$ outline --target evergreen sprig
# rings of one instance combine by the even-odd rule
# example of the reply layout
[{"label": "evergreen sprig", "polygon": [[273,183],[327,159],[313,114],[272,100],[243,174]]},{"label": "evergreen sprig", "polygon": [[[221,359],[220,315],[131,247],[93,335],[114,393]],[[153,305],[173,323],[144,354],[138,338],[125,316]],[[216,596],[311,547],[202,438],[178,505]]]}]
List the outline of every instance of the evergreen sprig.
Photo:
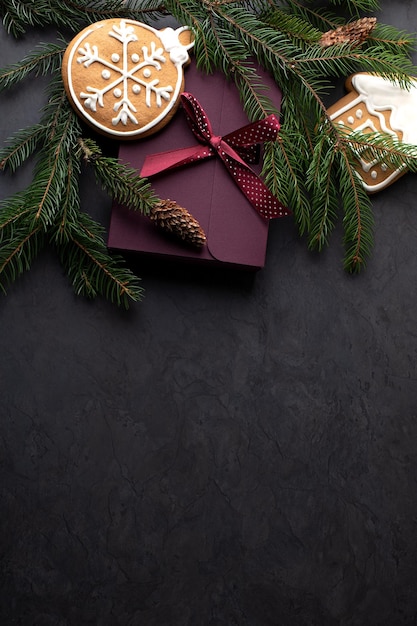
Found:
[{"label": "evergreen sprig", "polygon": [[139,211],[145,215],[149,215],[151,207],[159,201],[159,200],[152,190],[150,183],[145,179],[139,177],[134,169],[120,162],[115,158],[103,156],[102,151],[94,140],[90,138],[85,139],[79,138],[78,143],[83,157],[85,161],[93,166],[97,180],[113,199],[117,199],[121,203],[133,210]]},{"label": "evergreen sprig", "polygon": [[110,254],[106,247],[103,228],[81,208],[79,179],[86,165],[93,169],[98,183],[111,197],[146,215],[158,200],[148,182],[127,166],[104,154],[93,136],[84,136],[77,118],[66,99],[60,74],[63,53],[71,34],[96,21],[109,18],[129,18],[148,23],[170,13],[180,23],[191,27],[195,36],[194,59],[201,71],[208,73],[219,70],[236,83],[244,107],[251,120],[259,119],[274,110],[256,67],[257,63],[271,73],[282,91],[281,130],[278,141],[265,145],[263,167],[265,182],[281,201],[292,208],[300,234],[305,236],[311,250],[321,250],[328,245],[337,221],[342,220],[344,230],[345,266],[350,273],[360,271],[371,253],[373,241],[373,207],[355,170],[359,156],[384,162],[395,169],[417,171],[417,148],[382,133],[349,133],[328,117],[325,104],[336,80],[356,71],[376,72],[406,88],[416,72],[411,60],[415,44],[412,36],[390,25],[378,24],[359,46],[355,41],[326,47],[321,45],[321,34],[379,10],[378,0],[329,0],[320,7],[315,0],[39,0],[3,0],[0,4],[0,17],[7,32],[18,38],[30,28],[53,27],[67,34],[65,38],[58,34],[56,43],[41,44],[21,61],[0,70],[0,91],[13,88],[29,77],[51,75],[47,104],[38,123],[15,132],[0,152],[0,170],[15,172],[30,156],[35,160],[33,180],[27,188],[0,203],[0,285],[3,290],[24,270],[28,269],[42,246],[50,244],[55,247],[76,292],[92,297],[101,294],[118,304],[140,299],[142,292],[139,281],[125,266],[121,257]]},{"label": "evergreen sprig", "polygon": [[57,44],[40,44],[35,51],[22,59],[19,63],[13,64],[2,69],[0,75],[0,91],[7,90],[20,82],[30,75],[35,77],[49,74],[53,74],[60,70],[62,60],[62,56],[67,44],[63,41]]},{"label": "evergreen sprig", "polygon": [[72,32],[76,32],[86,25],[105,19],[116,17],[145,20],[150,20],[165,13],[165,9],[159,1],[149,0],[135,4],[140,6],[130,8],[124,0],[35,0],[2,0],[0,7],[0,17],[7,32],[16,37],[23,35],[29,27],[42,27],[55,26]]},{"label": "evergreen sprig", "polygon": [[[103,158],[98,147],[92,140],[82,138],[78,118],[68,102],[60,74],[55,76],[48,87],[48,99],[40,123],[16,133],[8,144],[0,153],[0,168],[14,171],[36,150],[36,160],[32,181],[27,188],[0,203],[0,287],[4,293],[8,285],[25,270],[29,269],[41,248],[47,243],[55,247],[77,294],[93,297],[100,294],[120,305],[128,306],[129,302],[140,300],[143,292],[138,278],[126,267],[121,257],[109,254],[105,241],[103,227],[80,209],[79,182],[83,160],[93,161],[102,179],[114,197],[121,201],[127,201],[143,213],[154,199],[148,184],[127,168],[110,159]],[[91,159],[86,159],[86,146],[90,150]]]}]

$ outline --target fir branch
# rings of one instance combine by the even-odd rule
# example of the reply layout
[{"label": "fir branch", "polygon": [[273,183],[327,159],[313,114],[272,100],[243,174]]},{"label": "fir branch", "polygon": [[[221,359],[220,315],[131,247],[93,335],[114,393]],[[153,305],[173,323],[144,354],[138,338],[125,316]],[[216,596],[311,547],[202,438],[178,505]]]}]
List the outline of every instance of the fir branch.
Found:
[{"label": "fir branch", "polygon": [[115,158],[103,156],[101,151],[97,144],[91,139],[85,139],[79,138],[78,144],[85,161],[93,166],[97,180],[108,193],[114,199],[133,210],[139,211],[146,215],[148,215],[152,206],[156,204],[159,200],[152,190],[151,186],[146,179],[140,177],[135,170],[127,165],[121,163]]},{"label": "fir branch", "polygon": [[379,74],[383,77],[398,83],[399,86],[406,89],[410,85],[411,79],[416,69],[410,58],[401,53],[396,54],[382,46],[372,46],[358,52],[358,62],[362,71],[367,71],[373,73]]},{"label": "fir branch", "polygon": [[0,288],[5,294],[7,286],[17,279],[22,272],[29,269],[38,252],[43,246],[45,242],[44,233],[40,226],[33,225],[31,211],[26,205],[26,191],[21,191],[0,203]]},{"label": "fir branch", "polygon": [[227,63],[218,55],[217,39],[212,29],[212,20],[208,17],[200,22],[198,31],[194,30],[195,35],[194,47],[193,52],[197,68],[209,75],[211,73],[217,68],[226,68]]},{"label": "fir branch", "polygon": [[278,73],[277,78],[291,71],[292,59],[303,51],[298,45],[287,38],[285,34],[270,27],[265,25],[258,17],[251,13],[240,8],[229,7],[219,12],[220,16],[225,22],[235,33],[236,39],[242,40],[251,53],[265,66]]},{"label": "fir branch", "polygon": [[408,57],[414,52],[416,42],[415,37],[390,25],[380,24],[378,21],[368,40],[371,45],[376,45],[380,49],[382,48],[397,54],[401,53]]},{"label": "fir branch", "polygon": [[319,95],[326,84],[318,73],[309,69],[301,71],[294,59],[302,58],[303,50],[293,42],[289,42],[285,34],[280,33],[269,27],[265,27],[261,21],[249,13],[231,8],[221,14],[226,23],[236,32],[236,38],[243,38],[250,52],[262,66],[270,70],[276,81],[283,89],[290,88],[294,85],[298,86],[300,100],[296,110],[304,110],[314,105],[317,109],[316,116],[326,109]]},{"label": "fir branch", "polygon": [[153,19],[167,14],[165,4],[159,0],[136,0],[136,2],[123,0],[101,0],[101,2],[93,2],[90,0],[65,0],[65,4],[79,15],[87,15],[90,23],[105,19],[121,17],[136,19],[143,18]]},{"label": "fir branch", "polygon": [[283,9],[288,13],[301,18],[306,22],[309,22],[315,28],[320,31],[324,31],[337,28],[340,25],[344,23],[344,19],[333,12],[331,12],[322,7],[317,7],[311,8],[303,2],[296,0],[286,0],[285,5]]},{"label": "fir branch", "polygon": [[280,132],[277,142],[270,142],[265,145],[262,174],[265,183],[271,191],[285,205],[291,208],[301,236],[310,230],[310,206],[303,180],[304,176],[303,167],[307,146],[304,138],[293,134],[284,128]]},{"label": "fir branch", "polygon": [[330,0],[330,4],[338,5],[342,6],[344,11],[346,11],[351,15],[355,16],[359,16],[361,11],[372,12],[379,10],[379,0]]},{"label": "fir branch", "polygon": [[338,183],[342,200],[344,213],[343,221],[345,254],[344,265],[345,269],[351,273],[358,273],[365,265],[371,253],[373,242],[373,226],[374,222],[370,198],[365,191],[356,171],[354,158],[350,151],[342,148],[337,154],[339,163],[338,176]]},{"label": "fir branch", "polygon": [[319,45],[310,46],[308,50],[304,51],[293,59],[294,66],[300,71],[304,73],[310,71],[314,65],[314,72],[319,72],[321,76],[328,77],[335,77],[352,73],[358,66],[358,60],[360,53],[356,45],[344,43],[345,44],[335,45],[328,47],[323,47]]},{"label": "fir branch", "polygon": [[320,46],[313,46],[307,51],[297,56],[293,61],[296,69],[304,72],[314,65],[314,71],[325,77],[336,77],[350,74],[358,70],[378,73],[382,76],[396,81],[400,86],[405,87],[410,84],[410,75],[413,71],[414,67],[410,59],[402,53],[395,54],[381,46],[369,46],[361,49],[352,44],[342,44],[324,48]]},{"label": "fir branch", "polygon": [[218,65],[218,69],[222,70],[226,76],[232,77],[238,89],[244,110],[252,122],[271,113],[279,113],[268,97],[266,89],[253,65],[248,63],[247,58],[247,53],[244,45],[234,37],[230,30],[224,29],[211,17],[210,22],[210,32],[216,41],[216,48],[217,52],[214,59]]},{"label": "fir branch", "polygon": [[[41,17],[43,10],[46,14],[45,7],[45,3],[41,0],[35,6],[35,3],[30,3],[20,0],[3,0],[0,9],[0,15],[3,19],[3,25],[6,31],[16,37],[26,32],[26,26],[40,26],[44,24]],[[49,18],[50,20],[50,11]]]},{"label": "fir branch", "polygon": [[275,105],[271,102],[259,76],[253,67],[240,65],[233,74],[234,81],[239,91],[242,105],[247,115],[249,120],[254,121],[258,120],[272,113],[279,114]]},{"label": "fir branch", "polygon": [[79,221],[80,205],[80,200],[79,179],[81,171],[80,161],[74,149],[68,154],[68,159],[65,184],[63,182],[63,187],[60,205],[57,209],[55,222],[51,230],[51,241],[58,246],[68,242],[73,225]]},{"label": "fir branch", "polygon": [[35,77],[42,76],[60,71],[63,53],[67,44],[61,42],[57,44],[47,43],[38,45],[34,52],[26,56],[18,63],[7,66],[0,71],[0,91],[10,88],[26,78],[29,74],[33,73]]},{"label": "fir branch", "polygon": [[110,255],[103,238],[104,230],[85,213],[80,212],[78,221],[69,229],[67,241],[56,248],[62,263],[66,270],[76,294],[92,298],[99,294],[111,301],[128,309],[129,300],[138,301],[142,299],[143,291],[140,285],[140,281],[130,270],[125,267],[123,259],[117,255]]},{"label": "fir branch", "polygon": [[307,172],[307,187],[311,194],[311,220],[309,234],[309,248],[315,250],[322,250],[324,246],[329,244],[329,237],[334,228],[337,217],[338,196],[335,181],[335,176],[334,167],[337,150],[328,135],[324,134],[319,137],[315,147],[310,165]]},{"label": "fir branch", "polygon": [[32,263],[39,251],[43,247],[45,240],[45,236],[41,227],[33,224],[26,212],[22,212],[21,215],[13,220],[13,227],[8,238],[2,241],[0,248],[0,288],[5,294],[7,286],[14,282],[23,271],[30,269]]},{"label": "fir branch", "polygon": [[348,11],[351,15],[355,14],[356,16],[361,11],[365,11],[369,12],[371,11],[375,11],[379,9],[379,4],[378,0],[330,0],[331,4],[338,5],[342,5],[344,9]]},{"label": "fir branch", "polygon": [[74,12],[80,22],[83,23],[91,24],[101,20],[115,18],[123,18],[132,19],[144,22],[148,22],[159,18],[167,13],[164,3],[157,0],[141,0],[140,3],[126,2],[126,0],[104,0],[93,2],[90,0],[59,0],[61,5],[63,2],[70,10]]},{"label": "fir branch", "polygon": [[18,131],[10,137],[9,144],[0,151],[0,170],[8,169],[14,172],[30,157],[44,140],[46,135],[46,130],[44,126],[40,124],[36,124],[32,126]]},{"label": "fir branch", "polygon": [[25,191],[21,191],[0,202],[0,242],[7,240],[13,235],[13,228],[15,223],[30,212],[26,205],[25,199],[26,193]]},{"label": "fir branch", "polygon": [[329,238],[334,228],[336,221],[339,196],[343,209],[344,217],[343,221],[345,254],[344,265],[345,269],[352,273],[358,272],[364,267],[371,252],[373,241],[373,217],[370,199],[365,191],[356,169],[358,165],[354,152],[349,142],[341,138],[335,143],[330,131],[319,136],[308,173],[307,185],[311,193],[311,222],[309,234],[309,248],[320,250],[329,243]]},{"label": "fir branch", "polygon": [[[75,148],[79,130],[78,119],[65,98],[61,97],[55,105],[55,112],[49,125],[46,137],[46,143],[39,153],[33,176],[33,180],[28,191],[28,200],[33,208],[35,222],[41,222],[45,231],[54,220],[59,207],[65,184],[67,173],[69,155]],[[49,105],[53,104],[50,99]]]},{"label": "fir branch", "polygon": [[313,44],[318,42],[321,36],[321,31],[304,18],[296,15],[292,15],[280,8],[274,7],[261,16],[262,20],[269,26],[287,34],[289,38],[293,39],[299,43]]},{"label": "fir branch", "polygon": [[247,59],[247,52],[245,47],[242,42],[235,38],[229,29],[225,29],[211,14],[207,21],[207,40],[210,41],[214,54],[212,54],[211,68],[216,68],[221,70],[226,76],[230,76],[240,72],[240,67]]},{"label": "fir branch", "polygon": [[117,17],[141,20],[151,19],[166,13],[163,4],[155,1],[142,1],[142,6],[135,8],[129,8],[123,0],[37,0],[35,4],[34,0],[2,0],[0,7],[0,16],[3,20],[3,25],[7,32],[18,38],[26,32],[28,26],[35,27],[43,27],[53,25],[76,33],[85,25],[105,19]]}]

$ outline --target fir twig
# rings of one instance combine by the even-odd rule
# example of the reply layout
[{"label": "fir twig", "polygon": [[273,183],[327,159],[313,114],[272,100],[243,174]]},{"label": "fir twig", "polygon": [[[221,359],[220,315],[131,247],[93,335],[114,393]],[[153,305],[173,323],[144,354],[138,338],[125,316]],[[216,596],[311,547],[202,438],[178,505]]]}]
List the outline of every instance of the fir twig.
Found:
[{"label": "fir twig", "polygon": [[337,153],[331,140],[325,133],[319,139],[314,149],[313,156],[310,166],[307,172],[307,187],[311,195],[311,220],[309,236],[309,247],[312,249],[322,250],[324,246],[329,243],[329,237],[335,225],[337,214],[336,215],[337,201],[337,189],[335,183],[335,176],[334,167]]},{"label": "fir twig", "polygon": [[301,165],[305,162],[305,155],[308,149],[305,137],[297,135],[296,137],[283,128],[278,139],[275,143],[270,142],[265,145],[264,158],[262,174],[266,184],[274,195],[280,198],[285,206],[293,207],[294,215],[301,235],[306,234],[310,227],[310,206],[303,180],[304,172]]},{"label": "fir twig", "polygon": [[[29,214],[29,210],[25,206],[25,202],[24,193],[17,193],[15,196],[4,201],[0,205],[0,214],[1,218],[0,225],[0,288],[5,294],[7,285],[15,280],[24,269],[28,269],[36,255],[41,243],[45,242],[40,228],[32,225]],[[37,246],[24,246],[32,240],[37,242]],[[24,264],[20,261],[24,258]]]},{"label": "fir twig", "polygon": [[13,172],[17,170],[34,152],[43,141],[46,134],[46,130],[44,126],[40,124],[36,124],[32,126],[17,132],[11,137],[8,145],[0,151],[0,170],[9,169]]},{"label": "fir twig", "polygon": [[350,273],[357,273],[365,266],[373,245],[373,217],[370,200],[363,187],[356,172],[352,156],[350,152],[342,149],[337,155],[339,163],[339,182],[344,211],[343,221],[345,254],[344,266]]},{"label": "fir twig", "polygon": [[26,56],[18,63],[6,67],[0,70],[0,91],[10,88],[19,83],[32,73],[36,76],[52,74],[60,70],[62,60],[62,56],[66,46],[64,42],[57,44],[40,44],[33,53]]},{"label": "fir twig", "polygon": [[78,221],[72,224],[68,232],[68,240],[57,248],[60,259],[68,274],[76,294],[94,298],[99,294],[104,296],[112,302],[128,308],[130,300],[137,301],[142,300],[143,290],[140,285],[140,280],[125,266],[124,261],[119,255],[110,255],[104,241],[104,229],[86,214],[80,211]]},{"label": "fir twig", "polygon": [[29,27],[43,27],[53,25],[76,33],[85,24],[116,17],[135,19],[145,21],[166,14],[165,6],[161,3],[150,0],[141,2],[141,6],[130,8],[124,0],[104,0],[93,2],[89,0],[35,0],[2,0],[0,7],[0,17],[3,21],[3,25],[6,31],[16,37],[23,35]]},{"label": "fir twig", "polygon": [[103,156],[102,151],[94,140],[86,138],[79,138],[78,143],[83,159],[93,167],[97,180],[108,193],[114,199],[133,210],[139,211],[146,215],[148,215],[152,206],[159,200],[152,190],[151,186],[147,180],[139,176],[135,170],[127,165],[120,163],[117,159]]}]

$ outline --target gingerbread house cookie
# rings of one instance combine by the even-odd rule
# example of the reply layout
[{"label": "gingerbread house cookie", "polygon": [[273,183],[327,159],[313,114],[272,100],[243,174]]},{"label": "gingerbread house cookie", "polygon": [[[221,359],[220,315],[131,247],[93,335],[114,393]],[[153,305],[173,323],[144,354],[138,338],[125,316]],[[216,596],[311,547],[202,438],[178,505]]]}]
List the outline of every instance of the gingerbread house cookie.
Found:
[{"label": "gingerbread house cookie", "polygon": [[[348,94],[328,109],[331,120],[355,131],[387,133],[406,143],[417,145],[417,81],[413,81],[409,89],[402,88],[397,84],[378,75],[367,73],[358,73],[349,77],[346,83]],[[376,160],[368,161],[358,156],[358,166],[357,171],[363,182],[364,187],[370,194],[384,189],[407,171],[405,166],[395,169]]]},{"label": "gingerbread house cookie", "polygon": [[75,37],[69,45],[64,55],[62,67],[63,79],[68,97],[80,117],[100,133],[119,139],[135,139],[155,133],[169,121],[179,104],[179,97],[184,87],[184,66],[189,63],[188,51],[193,45],[191,32],[187,27],[156,29],[136,21],[127,19],[108,19],[96,23],[86,28]]}]

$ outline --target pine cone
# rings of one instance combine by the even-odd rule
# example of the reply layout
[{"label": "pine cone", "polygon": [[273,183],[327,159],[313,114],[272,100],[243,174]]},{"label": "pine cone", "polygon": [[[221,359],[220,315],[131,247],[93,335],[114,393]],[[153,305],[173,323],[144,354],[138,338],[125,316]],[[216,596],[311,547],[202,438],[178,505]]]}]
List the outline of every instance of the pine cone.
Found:
[{"label": "pine cone", "polygon": [[338,44],[349,43],[360,46],[368,37],[374,28],[377,22],[376,18],[369,18],[365,17],[340,27],[334,30],[329,31],[323,34],[318,43],[323,47],[327,47]]},{"label": "pine cone", "polygon": [[184,208],[179,205],[174,201],[167,199],[159,202],[152,207],[149,216],[152,221],[160,228],[166,232],[174,235],[180,238],[185,242],[195,247],[201,247],[206,244],[206,235],[196,219]]}]

